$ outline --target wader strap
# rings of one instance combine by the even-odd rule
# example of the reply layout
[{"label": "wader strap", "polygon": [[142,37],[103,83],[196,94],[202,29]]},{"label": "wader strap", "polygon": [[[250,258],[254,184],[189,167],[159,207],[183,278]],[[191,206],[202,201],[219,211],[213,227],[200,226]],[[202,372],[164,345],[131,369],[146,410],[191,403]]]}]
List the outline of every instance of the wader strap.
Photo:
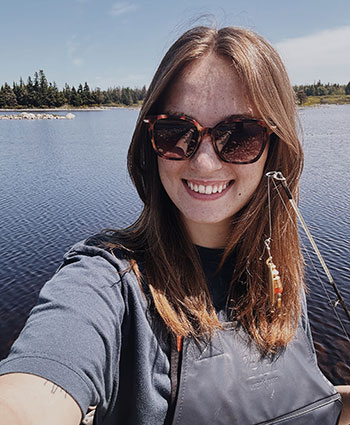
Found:
[{"label": "wader strap", "polygon": [[179,385],[179,381],[181,373],[182,349],[182,337],[178,337],[170,336],[171,345],[170,364],[171,393],[171,396],[168,410],[166,418],[164,425],[172,425],[174,413],[177,400]]}]

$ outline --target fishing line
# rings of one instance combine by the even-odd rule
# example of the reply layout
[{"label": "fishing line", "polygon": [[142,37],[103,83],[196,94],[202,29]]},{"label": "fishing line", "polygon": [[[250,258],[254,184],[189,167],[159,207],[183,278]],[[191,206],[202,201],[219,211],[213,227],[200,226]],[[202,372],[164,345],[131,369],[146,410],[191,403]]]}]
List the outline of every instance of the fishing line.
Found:
[{"label": "fishing line", "polygon": [[[333,302],[329,294],[329,290],[328,290],[319,273],[319,271],[314,262],[310,254],[309,249],[305,244],[301,237],[301,243],[303,252],[307,255],[310,265],[312,268],[316,277],[321,284],[324,291],[328,299],[328,304],[332,309],[346,338],[350,343],[350,338],[348,333],[346,330],[342,320],[336,308],[338,303],[337,299],[336,304]],[[281,194],[275,181],[273,181],[275,189],[277,192],[283,205],[285,208],[294,228],[299,229],[294,222],[285,202]]]},{"label": "fishing line", "polygon": [[[328,299],[328,303],[332,308],[341,328],[342,329],[347,340],[350,342],[350,336],[346,330],[342,320],[336,308],[339,302],[339,300],[336,301],[336,303],[333,302],[329,294],[329,292],[319,273],[319,271],[314,262],[310,254],[309,249],[301,238],[301,243],[303,250],[306,254],[314,272],[318,280],[321,284],[324,291]],[[287,206],[281,194],[275,181],[273,180],[274,187],[278,194],[282,203],[286,210],[290,220],[291,220],[293,226],[298,230],[298,228],[294,222]]]},{"label": "fishing line", "polygon": [[[316,274],[318,279],[321,284],[328,299],[329,304],[332,306],[334,312],[345,335],[350,343],[350,338],[348,332],[347,332],[336,308],[339,302],[341,305],[350,321],[350,314],[343,298],[339,291],[319,250],[297,206],[288,187],[285,179],[281,172],[272,171],[267,173],[268,181],[268,194],[269,192],[269,182],[272,177],[274,186],[281,200],[294,227],[298,228],[294,223],[288,208],[278,188],[276,181],[281,183],[283,188],[286,193],[289,200],[312,246],[319,261],[327,276],[329,281],[337,295],[337,300],[334,304],[330,297],[327,289],[317,270],[308,250],[302,240],[301,242],[304,249]],[[270,199],[268,198],[269,206],[270,204]]]}]

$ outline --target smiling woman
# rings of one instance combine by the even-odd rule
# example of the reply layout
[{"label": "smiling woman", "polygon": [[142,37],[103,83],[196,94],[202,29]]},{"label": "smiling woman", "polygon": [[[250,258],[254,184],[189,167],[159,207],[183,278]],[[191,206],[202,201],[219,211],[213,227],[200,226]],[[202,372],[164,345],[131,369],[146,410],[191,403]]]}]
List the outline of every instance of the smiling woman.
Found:
[{"label": "smiling woman", "polygon": [[[305,306],[303,267],[294,212],[284,205],[277,192],[269,192],[265,174],[276,169],[286,177],[292,195],[297,196],[303,156],[297,134],[294,95],[282,62],[272,47],[258,35],[244,29],[196,27],[183,34],[170,48],[158,68],[141,109],[128,154],[128,168],[144,207],[138,220],[126,229],[105,231],[77,244],[65,255],[63,264],[42,290],[39,301],[9,356],[0,366],[0,387],[3,410],[10,416],[18,403],[20,409],[18,423],[53,423],[78,424],[80,412],[83,416],[91,405],[96,405],[94,424],[152,425],[159,424],[193,425],[270,424],[346,424],[349,416],[347,399],[339,422],[342,407],[340,394],[318,369]],[[47,380],[63,391],[47,392]],[[341,387],[342,394],[349,392],[347,387]],[[10,421],[0,418],[1,425]]]},{"label": "smiling woman", "polygon": [[[201,138],[200,142],[192,154],[190,161],[170,161],[160,155],[158,159],[159,176],[165,190],[180,213],[193,242],[198,245],[213,248],[222,248],[226,245],[232,218],[249,200],[255,191],[261,179],[267,156],[268,147],[266,146],[261,156],[262,137],[257,154],[257,161],[247,164],[224,162],[217,153],[212,142],[215,133],[209,134],[208,130]],[[214,53],[210,53],[184,69],[167,90],[165,95],[164,112],[173,115],[181,113],[194,118],[204,125],[213,127],[226,119],[231,115],[242,117],[249,116],[253,118],[257,113],[248,99],[247,94],[231,61]],[[237,151],[237,139],[232,145],[233,152]],[[227,122],[226,127],[230,128]]]}]

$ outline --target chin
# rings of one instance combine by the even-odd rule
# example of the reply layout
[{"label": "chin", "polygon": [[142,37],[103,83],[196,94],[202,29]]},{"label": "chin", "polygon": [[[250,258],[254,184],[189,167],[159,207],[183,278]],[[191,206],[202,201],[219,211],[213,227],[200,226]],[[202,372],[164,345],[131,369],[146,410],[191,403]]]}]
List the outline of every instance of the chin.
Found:
[{"label": "chin", "polygon": [[193,223],[193,224],[206,225],[221,225],[226,224],[226,225],[230,223],[232,216],[232,215],[221,217],[215,216],[210,217],[206,216],[206,217],[201,216],[187,215],[182,214],[184,220],[190,224]]}]

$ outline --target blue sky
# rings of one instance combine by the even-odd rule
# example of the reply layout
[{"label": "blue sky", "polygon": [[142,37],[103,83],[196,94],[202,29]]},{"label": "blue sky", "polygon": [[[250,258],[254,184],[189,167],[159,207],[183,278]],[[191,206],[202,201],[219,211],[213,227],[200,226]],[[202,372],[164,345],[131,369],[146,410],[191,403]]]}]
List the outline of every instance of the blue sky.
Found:
[{"label": "blue sky", "polygon": [[[0,59],[0,83],[18,81],[21,76],[25,80],[36,71],[43,69],[49,81],[55,81],[61,88],[65,82],[74,85],[87,81],[91,87],[136,86],[148,85],[157,66],[168,47],[179,35],[195,23],[208,24],[215,19],[218,27],[230,25],[247,27],[261,34],[275,46],[285,61],[293,84],[311,83],[315,81],[345,83],[350,82],[350,0],[214,0],[210,2],[197,0],[158,1],[132,0],[121,1],[109,0],[20,0],[14,1],[2,0],[0,11]],[[197,21],[200,15],[212,15]]]}]

